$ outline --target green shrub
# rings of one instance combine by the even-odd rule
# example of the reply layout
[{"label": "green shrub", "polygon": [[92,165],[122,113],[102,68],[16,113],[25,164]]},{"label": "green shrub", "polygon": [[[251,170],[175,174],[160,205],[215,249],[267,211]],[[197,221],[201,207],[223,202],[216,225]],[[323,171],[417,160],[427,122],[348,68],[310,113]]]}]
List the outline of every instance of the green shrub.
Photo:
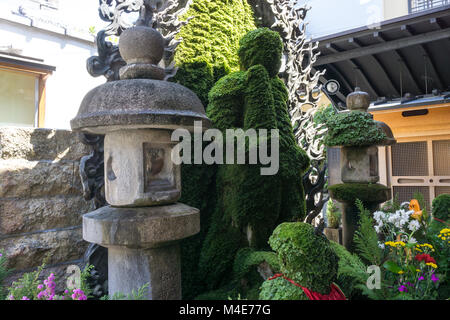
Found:
[{"label": "green shrub", "polygon": [[[219,167],[216,176],[216,202],[210,226],[200,254],[199,272],[206,283],[206,289],[214,291],[233,279],[233,263],[239,249],[249,247],[262,251],[268,249],[267,241],[276,226],[282,222],[304,219],[305,211],[304,193],[301,176],[310,163],[306,153],[297,146],[287,110],[288,93],[286,87],[278,77],[272,77],[267,69],[261,64],[250,66],[251,54],[259,54],[260,50],[266,49],[267,43],[263,41],[259,42],[254,39],[277,39],[276,49],[282,51],[281,38],[277,33],[265,28],[251,31],[240,42],[246,46],[240,50],[240,55],[245,57],[248,69],[232,73],[219,80],[210,92],[207,113],[214,126],[225,133],[226,129],[234,128],[251,129],[279,129],[279,144],[280,166],[277,175],[262,176],[260,170],[264,165],[239,164],[226,164]],[[273,57],[266,57],[267,61],[275,61],[280,58],[278,54]],[[251,49],[250,43],[257,48]]]},{"label": "green shrub", "polygon": [[[187,25],[183,26],[177,38],[183,39],[176,51],[175,60],[178,70],[175,81],[189,88],[199,97],[206,109],[208,105],[208,94],[216,81],[231,72],[240,70],[237,53],[240,38],[250,30],[256,29],[251,8],[246,0],[194,0],[185,14],[184,18],[195,16]],[[200,209],[201,217],[201,229],[200,233],[181,242],[182,293],[184,299],[192,299],[206,289],[205,277],[198,272],[201,249],[216,205],[216,173],[217,169],[215,165],[183,165],[181,167],[182,195],[180,202]]]},{"label": "green shrub", "polygon": [[432,203],[432,211],[433,217],[437,218],[441,220],[446,221],[450,219],[450,194],[441,194],[434,199]]},{"label": "green shrub", "polygon": [[369,113],[358,111],[350,111],[352,112],[339,113],[326,119],[326,125],[328,129],[327,135],[325,137],[324,144],[330,147],[335,146],[346,146],[350,147],[355,146],[367,146],[380,143],[387,138],[387,137],[383,130],[379,129]]}]

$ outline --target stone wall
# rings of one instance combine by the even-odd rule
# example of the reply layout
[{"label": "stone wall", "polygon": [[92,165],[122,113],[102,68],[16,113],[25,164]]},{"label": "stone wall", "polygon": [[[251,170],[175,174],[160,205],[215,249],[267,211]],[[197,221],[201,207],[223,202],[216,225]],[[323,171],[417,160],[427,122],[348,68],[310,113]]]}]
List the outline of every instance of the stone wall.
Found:
[{"label": "stone wall", "polygon": [[32,271],[41,264],[44,257],[49,254],[48,266],[43,275],[55,272],[57,276],[64,276],[67,266],[73,264],[81,265],[83,255],[88,245],[82,238],[82,214],[93,210],[93,203],[83,200],[81,182],[79,176],[79,159],[90,152],[88,148],[79,142],[76,134],[70,131],[49,129],[19,128],[2,127],[0,131],[0,247],[8,257],[8,267],[14,269],[13,273],[6,281],[5,285],[9,285],[25,272]]}]

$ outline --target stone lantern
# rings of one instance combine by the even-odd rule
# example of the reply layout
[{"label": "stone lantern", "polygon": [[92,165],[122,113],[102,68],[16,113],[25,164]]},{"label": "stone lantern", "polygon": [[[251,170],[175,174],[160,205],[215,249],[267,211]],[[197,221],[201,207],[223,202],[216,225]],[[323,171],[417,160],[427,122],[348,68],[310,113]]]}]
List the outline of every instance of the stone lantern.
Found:
[{"label": "stone lantern", "polygon": [[[344,184],[339,184],[329,187],[330,196],[334,199],[342,203],[343,214],[342,216],[343,238],[343,244],[347,249],[352,250],[354,233],[358,226],[359,220],[359,211],[355,203],[357,199],[361,200],[365,208],[372,212],[378,209],[379,205],[391,198],[391,189],[378,183],[380,179],[379,175],[378,160],[378,146],[391,145],[396,143],[391,130],[385,123],[371,120],[377,132],[383,133],[385,138],[376,144],[366,143],[354,145],[350,142],[348,144],[340,146],[340,157],[341,179]],[[358,88],[347,97],[347,109],[341,113],[358,113],[368,114],[367,111],[370,105],[369,95]],[[373,119],[373,115],[368,117]],[[364,130],[367,128],[360,128]]]},{"label": "stone lantern", "polygon": [[105,135],[104,155],[105,171],[105,196],[109,205],[83,215],[83,239],[108,248],[108,283],[110,296],[117,292],[127,294],[149,282],[148,299],[181,299],[181,281],[179,240],[200,232],[200,221],[199,210],[177,202],[181,194],[180,167],[171,161],[171,153],[175,143],[170,140],[173,129],[183,128],[193,132],[195,121],[201,121],[203,129],[209,127],[210,122],[198,97],[190,90],[178,84],[164,81],[166,71],[157,65],[164,55],[164,40],[160,33],[147,25],[152,25],[147,16],[142,19],[143,9],[139,25],[125,30],[120,37],[119,48],[121,55],[127,63],[120,71],[120,80],[105,83],[88,92],[82,102],[77,115],[71,122],[72,129],[86,133]]}]

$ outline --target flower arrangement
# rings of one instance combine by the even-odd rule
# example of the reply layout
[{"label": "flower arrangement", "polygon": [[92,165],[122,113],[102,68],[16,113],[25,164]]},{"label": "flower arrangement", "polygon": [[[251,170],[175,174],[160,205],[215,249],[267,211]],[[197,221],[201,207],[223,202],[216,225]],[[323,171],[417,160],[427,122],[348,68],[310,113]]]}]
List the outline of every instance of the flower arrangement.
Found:
[{"label": "flower arrangement", "polygon": [[443,228],[437,235],[431,231],[430,224],[432,218],[428,216],[425,207],[421,210],[422,199],[416,199],[400,204],[395,200],[386,204],[381,210],[371,213],[362,207],[362,202],[358,206],[361,212],[361,225],[355,236],[356,251],[369,264],[379,266],[381,271],[381,289],[368,290],[366,286],[367,277],[360,272],[360,287],[366,295],[373,299],[393,299],[410,300],[448,299],[448,292],[450,228]]}]

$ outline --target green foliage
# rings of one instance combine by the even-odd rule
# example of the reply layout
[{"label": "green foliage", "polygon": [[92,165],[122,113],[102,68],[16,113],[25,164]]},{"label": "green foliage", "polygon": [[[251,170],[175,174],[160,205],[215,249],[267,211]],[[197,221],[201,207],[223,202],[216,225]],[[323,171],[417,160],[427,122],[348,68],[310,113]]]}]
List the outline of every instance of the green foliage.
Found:
[{"label": "green foliage", "polygon": [[[207,113],[216,128],[223,131],[230,128],[253,129],[278,129],[280,138],[280,167],[277,175],[262,176],[260,170],[264,166],[247,164],[241,165],[220,165],[216,175],[216,192],[217,198],[209,230],[202,247],[198,269],[207,290],[215,290],[234,280],[233,263],[240,248],[251,247],[258,250],[268,250],[267,241],[276,225],[282,222],[303,219],[305,212],[304,194],[301,178],[302,173],[309,165],[309,160],[304,152],[296,144],[287,109],[288,94],[283,82],[276,77],[271,77],[267,69],[262,65],[245,65],[249,69],[232,73],[219,80],[210,92]],[[255,54],[268,43],[254,41],[255,34],[264,39],[266,34],[279,42],[278,49],[281,50],[281,40],[279,35],[267,29],[262,29],[248,33],[241,42],[248,46],[239,53],[250,59],[244,50],[250,50],[249,43],[257,47],[251,50]],[[251,146],[246,146],[247,153]],[[248,239],[247,234],[252,234]]]},{"label": "green foliage", "polygon": [[90,276],[90,272],[94,267],[94,265],[92,265],[86,264],[80,275],[80,288],[88,299],[93,297],[92,294],[92,288],[89,286],[88,281],[88,280],[91,275]]},{"label": "green foliage", "polygon": [[355,203],[356,199],[359,199],[365,203],[380,203],[385,201],[387,192],[389,192],[389,188],[383,185],[379,184],[375,184],[349,183],[343,184],[337,184],[329,187],[328,189],[334,199],[351,203]]},{"label": "green foliage", "polygon": [[132,290],[131,293],[127,294],[127,295],[123,293],[119,292],[114,293],[113,296],[106,295],[100,298],[100,300],[146,300],[149,288],[149,283],[147,283],[142,286],[136,290]]},{"label": "green foliage", "polygon": [[259,28],[249,32],[240,40],[238,54],[241,65],[241,69],[248,70],[251,66],[262,65],[267,71],[270,77],[275,77],[278,73],[281,66],[281,58],[283,47],[279,34],[267,28]]},{"label": "green foliage", "polygon": [[341,218],[342,214],[340,210],[336,205],[334,201],[330,198],[328,202],[326,214],[327,216],[328,227],[331,228],[339,228],[341,222]]},{"label": "green foliage", "polygon": [[301,288],[294,285],[288,281],[281,277],[272,280],[268,280],[263,283],[261,287],[261,291],[259,297],[260,300],[308,300],[308,298]]},{"label": "green foliage", "polygon": [[3,250],[0,250],[0,300],[4,300],[6,297],[6,291],[7,291],[3,284],[3,283],[6,278],[11,272],[12,271],[8,269],[7,264],[7,259]]},{"label": "green foliage", "polygon": [[326,120],[336,115],[336,111],[333,107],[331,103],[327,106],[323,105],[319,107],[319,108],[314,115],[313,120],[313,121],[315,125],[324,124],[326,123]]},{"label": "green foliage", "polygon": [[352,112],[339,113],[326,119],[326,125],[328,129],[328,132],[324,140],[324,144],[331,147],[332,146],[367,146],[380,143],[387,138],[385,133],[375,125],[376,124],[369,113],[358,111],[350,111]]},{"label": "green foliage", "polygon": [[328,240],[322,235],[316,235],[314,229],[311,225],[300,222],[294,223],[283,223],[276,228],[269,240],[269,244],[277,254],[281,267],[281,271],[289,278],[297,283],[314,291],[324,294],[329,293],[331,283],[336,280],[338,267],[338,257],[332,249]]},{"label": "green foliage", "polygon": [[187,25],[183,26],[176,38],[183,39],[176,51],[175,60],[179,70],[176,77],[176,81],[194,91],[202,101],[205,107],[208,103],[208,93],[216,81],[230,72],[239,70],[239,64],[237,55],[240,38],[249,31],[256,28],[251,7],[245,0],[194,0],[186,13],[182,18],[194,17]]},{"label": "green foliage", "polygon": [[359,210],[360,214],[360,222],[358,230],[355,232],[354,239],[356,250],[361,258],[367,263],[374,265],[380,266],[382,262],[383,257],[383,253],[381,249],[378,245],[378,237],[374,228],[374,221],[369,210],[365,209],[363,203],[358,199],[356,201],[356,205]]},{"label": "green foliage", "polygon": [[8,291],[8,297],[12,296],[16,299],[20,299],[23,297],[27,297],[31,299],[37,296],[40,290],[37,288],[40,283],[39,277],[45,267],[50,256],[48,254],[44,259],[42,264],[33,272],[23,274],[21,278],[14,282],[12,284]]},{"label": "green foliage", "polygon": [[357,274],[362,271],[365,275],[366,266],[364,264],[356,254],[353,254],[348,251],[341,245],[335,242],[331,241],[330,244],[333,250],[339,258],[337,280],[336,282],[342,290],[348,299],[359,298],[361,297],[361,291],[358,287],[360,280]]},{"label": "green foliage", "polygon": [[[216,81],[230,72],[239,71],[239,65],[237,53],[240,38],[249,31],[255,28],[251,6],[244,0],[194,0],[183,18],[194,17],[187,25],[183,26],[177,38],[183,39],[176,51],[175,59],[178,69],[175,81],[187,87],[197,94],[205,107],[208,105],[208,94]],[[216,189],[215,185],[217,166],[199,165],[181,165],[182,195],[180,202],[200,209],[201,219],[201,230],[199,234],[182,241],[181,246],[182,289],[184,299],[192,299],[206,289],[206,284],[203,276],[198,270],[201,249],[205,239],[216,204]]]},{"label": "green foliage", "polygon": [[434,199],[432,203],[432,211],[433,217],[437,218],[444,221],[448,221],[450,218],[450,194],[441,194]]}]

